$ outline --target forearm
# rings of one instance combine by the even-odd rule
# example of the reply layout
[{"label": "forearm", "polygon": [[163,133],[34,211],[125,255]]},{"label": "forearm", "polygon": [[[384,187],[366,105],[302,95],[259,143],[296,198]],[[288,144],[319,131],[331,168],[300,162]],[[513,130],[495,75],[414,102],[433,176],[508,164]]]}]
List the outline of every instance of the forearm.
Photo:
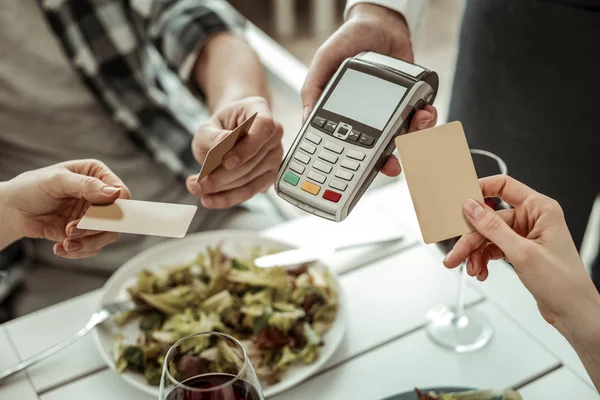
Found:
[{"label": "forearm", "polygon": [[0,250],[4,249],[14,242],[20,239],[20,235],[15,228],[15,224],[12,218],[12,212],[7,200],[9,195],[8,184],[7,182],[0,182]]},{"label": "forearm", "polygon": [[557,327],[560,333],[567,339],[578,355],[596,388],[600,393],[600,296],[594,288],[594,292],[590,294],[589,298],[581,302],[580,306],[581,314],[574,317]]},{"label": "forearm", "polygon": [[207,103],[210,110],[212,112],[232,102],[251,96],[257,96],[264,97],[270,105],[270,92],[265,72],[258,57],[250,46],[240,38],[230,33],[219,33],[210,39],[199,55],[194,71],[196,82],[205,94]]}]

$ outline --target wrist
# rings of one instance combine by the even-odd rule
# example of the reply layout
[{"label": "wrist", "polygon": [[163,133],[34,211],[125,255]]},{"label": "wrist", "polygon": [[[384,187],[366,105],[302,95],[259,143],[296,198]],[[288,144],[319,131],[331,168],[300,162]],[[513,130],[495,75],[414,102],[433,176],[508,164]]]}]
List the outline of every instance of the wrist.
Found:
[{"label": "wrist", "polygon": [[266,95],[258,94],[252,90],[244,90],[244,88],[238,88],[233,87],[226,90],[215,104],[213,112],[215,114],[219,113],[223,109],[229,107],[233,104],[242,100],[252,98],[264,100],[269,111],[271,108],[270,96]]},{"label": "wrist", "polygon": [[600,345],[600,320],[598,317],[600,314],[600,295],[595,287],[590,281],[590,288],[582,292],[582,295],[573,300],[574,305],[569,313],[558,318],[554,326],[574,347],[579,346]]},{"label": "wrist", "polygon": [[360,3],[351,7],[348,13],[348,20],[355,19],[365,19],[384,26],[389,26],[396,30],[402,30],[405,34],[410,35],[410,31],[408,27],[408,24],[405,18],[401,13],[386,7],[380,5],[369,3]]},{"label": "wrist", "polygon": [[199,56],[194,69],[194,74],[198,85],[204,91],[209,108],[212,112],[232,103],[245,98],[255,96],[264,97],[270,105],[270,92],[266,75],[259,58],[245,40],[231,33],[222,33],[215,35],[209,39]]},{"label": "wrist", "polygon": [[12,243],[22,238],[23,236],[18,228],[18,220],[17,216],[19,212],[12,204],[10,200],[11,200],[12,193],[10,180],[6,182],[0,182],[0,250],[6,247]]}]

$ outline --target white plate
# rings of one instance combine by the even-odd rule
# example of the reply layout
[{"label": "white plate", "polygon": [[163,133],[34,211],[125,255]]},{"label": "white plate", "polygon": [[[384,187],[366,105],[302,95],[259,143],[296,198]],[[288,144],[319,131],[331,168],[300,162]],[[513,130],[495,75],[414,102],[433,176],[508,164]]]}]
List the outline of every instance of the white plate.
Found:
[{"label": "white plate", "polygon": [[[250,247],[258,246],[270,249],[276,248],[283,250],[291,249],[295,247],[284,242],[261,236],[256,232],[224,230],[192,234],[183,239],[172,240],[164,242],[137,255],[120,267],[104,286],[99,305],[128,299],[126,288],[135,283],[137,273],[143,269],[155,271],[168,266],[180,263],[184,263],[194,260],[200,251],[205,251],[207,247],[223,243],[223,248],[226,253],[232,256],[243,256]],[[287,371],[280,382],[268,387],[262,387],[265,397],[273,396],[296,385],[318,371],[334,353],[341,343],[344,335],[345,325],[344,296],[338,283],[341,307],[336,320],[329,331],[324,336],[324,343],[320,357],[313,365],[295,365]],[[112,355],[112,349],[115,335],[118,333],[123,335],[125,339],[137,337],[139,330],[131,325],[128,329],[123,329],[108,321],[92,332],[96,343],[102,357],[111,368],[116,371]],[[158,399],[158,388],[148,385],[142,375],[129,372],[125,372],[119,375],[128,383]],[[331,268],[325,266],[333,274]]]}]

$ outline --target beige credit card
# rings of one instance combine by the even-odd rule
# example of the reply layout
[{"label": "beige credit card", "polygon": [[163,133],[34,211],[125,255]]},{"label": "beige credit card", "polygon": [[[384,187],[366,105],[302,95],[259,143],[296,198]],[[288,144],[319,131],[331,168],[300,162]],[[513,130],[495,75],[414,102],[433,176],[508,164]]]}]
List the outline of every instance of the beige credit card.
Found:
[{"label": "beige credit card", "polygon": [[181,238],[185,236],[193,218],[197,210],[197,206],[119,199],[109,205],[92,205],[86,212],[78,224],[79,229],[157,236],[177,238]]},{"label": "beige credit card", "polygon": [[257,113],[255,113],[231,132],[208,151],[200,172],[196,181],[199,182],[205,177],[219,167],[222,163],[224,155],[228,153],[241,139],[247,135],[256,117]]},{"label": "beige credit card", "polygon": [[453,122],[437,127],[400,136],[395,140],[400,159],[424,241],[427,245],[466,234],[474,230],[463,214],[463,203],[469,199],[483,200],[481,189],[463,128],[461,122]]}]

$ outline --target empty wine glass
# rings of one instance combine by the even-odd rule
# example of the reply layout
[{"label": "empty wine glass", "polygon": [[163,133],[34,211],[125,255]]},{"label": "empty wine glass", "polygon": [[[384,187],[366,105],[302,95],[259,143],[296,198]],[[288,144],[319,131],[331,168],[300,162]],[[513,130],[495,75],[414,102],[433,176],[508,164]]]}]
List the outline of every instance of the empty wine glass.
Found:
[{"label": "empty wine glass", "polygon": [[229,335],[216,332],[205,332],[186,336],[174,344],[169,350],[165,357],[159,392],[159,400],[264,400],[261,385],[245,350],[239,341]]},{"label": "empty wine glass", "polygon": [[[437,307],[429,312],[428,316],[430,321],[427,327],[427,332],[430,339],[439,345],[460,353],[468,352],[480,349],[489,343],[493,336],[493,330],[486,316],[474,309],[465,310],[465,288],[466,282],[465,261],[458,267],[458,289],[455,306],[444,305]],[[477,174],[479,178],[507,173],[507,166],[501,158],[490,152],[472,148],[471,153]],[[460,237],[457,237],[437,243],[438,247],[446,254],[451,250]],[[486,199],[486,204],[497,210],[509,207],[498,198]]]}]

